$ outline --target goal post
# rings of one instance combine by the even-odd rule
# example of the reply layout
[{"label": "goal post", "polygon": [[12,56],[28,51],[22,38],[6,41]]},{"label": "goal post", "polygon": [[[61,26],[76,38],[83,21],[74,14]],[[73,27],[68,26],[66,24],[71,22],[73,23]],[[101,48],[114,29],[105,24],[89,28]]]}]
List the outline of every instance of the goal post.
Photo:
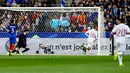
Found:
[{"label": "goal post", "polygon": [[[74,44],[78,43],[78,45],[82,43],[88,43],[86,42],[90,40],[84,41],[83,39],[86,39],[87,39],[87,35],[86,38],[85,38],[85,34],[84,33],[83,30],[88,29],[86,30],[90,29],[87,27],[91,27],[91,25],[97,25],[98,27],[98,39],[94,47],[92,54],[97,55],[106,55],[110,54],[109,50],[110,48],[108,38],[106,42],[104,27],[104,17],[103,12],[102,12],[100,7],[0,7],[0,15],[3,17],[7,18],[7,20],[14,19],[16,24],[20,23],[20,20],[22,25],[26,24],[26,22],[29,23],[30,27],[30,32],[31,32],[34,34],[32,35],[37,34],[40,38],[39,33],[40,33],[45,41],[46,37],[48,40],[50,38],[55,39],[55,37],[53,36],[60,36],[57,34],[62,34],[61,37],[56,37],[56,41],[58,38],[60,39],[68,41],[68,42],[64,44],[66,44],[69,42],[73,43]],[[58,26],[54,26],[51,24],[51,20],[56,17],[59,19],[59,23],[60,27]],[[60,25],[62,24],[60,21],[62,21],[63,20],[68,20],[68,22],[69,24],[64,25]],[[52,36],[50,36],[48,38],[46,36],[52,34],[56,34]],[[83,42],[76,42],[79,41],[78,38],[79,39],[83,40]],[[80,34],[84,34],[80,36],[77,35],[77,33]],[[108,48],[104,49],[105,46],[103,45],[107,45],[107,47]],[[54,44],[58,42],[56,42],[55,43],[51,41],[50,43]],[[75,42],[72,42],[73,40],[78,40]],[[75,36],[76,34],[76,38],[75,37],[73,38],[72,36]],[[57,43],[59,44],[63,44],[59,42]],[[75,17],[71,17],[74,15],[75,15]],[[72,40],[67,40],[65,39],[70,39]],[[75,55],[77,53],[76,51]],[[62,54],[61,52],[60,54]],[[2,22],[1,23],[2,25]],[[62,26],[64,27],[61,27]]]}]

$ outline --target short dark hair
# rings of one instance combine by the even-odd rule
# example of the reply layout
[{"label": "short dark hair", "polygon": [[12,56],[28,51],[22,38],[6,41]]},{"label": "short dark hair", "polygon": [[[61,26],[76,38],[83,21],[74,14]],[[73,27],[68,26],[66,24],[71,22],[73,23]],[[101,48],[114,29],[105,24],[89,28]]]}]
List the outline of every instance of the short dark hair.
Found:
[{"label": "short dark hair", "polygon": [[92,25],[90,26],[95,29],[95,28],[98,26],[94,24]]},{"label": "short dark hair", "polygon": [[118,18],[117,21],[118,19],[121,23],[125,23],[125,19],[123,18]]}]

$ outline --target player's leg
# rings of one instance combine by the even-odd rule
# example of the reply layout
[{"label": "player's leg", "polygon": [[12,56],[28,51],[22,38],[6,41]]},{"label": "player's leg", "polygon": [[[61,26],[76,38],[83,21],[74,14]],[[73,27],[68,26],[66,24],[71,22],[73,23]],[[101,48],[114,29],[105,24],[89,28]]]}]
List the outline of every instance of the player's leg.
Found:
[{"label": "player's leg", "polygon": [[21,52],[23,53],[27,52],[30,48],[26,48]]},{"label": "player's leg", "polygon": [[82,49],[84,54],[86,55],[86,54],[87,46],[86,48],[87,44],[86,43],[86,46],[84,42],[81,46]]},{"label": "player's leg", "polygon": [[11,47],[12,49],[12,37],[13,36],[9,35],[9,41],[10,45],[9,52],[9,56],[13,55],[12,54]]},{"label": "player's leg", "polygon": [[116,42],[116,47],[117,51],[115,51],[114,55],[114,59],[115,61],[118,57],[119,65],[120,67],[124,67],[122,60],[123,52],[124,47],[125,49],[125,45],[122,43],[118,42],[117,44]]},{"label": "player's leg", "polygon": [[123,52],[125,52],[125,44],[123,43],[121,43],[120,48],[118,50],[118,55],[119,65],[120,67],[124,67],[123,60]]},{"label": "player's leg", "polygon": [[120,67],[124,67],[124,65],[122,61],[123,56],[123,52],[119,51],[118,53],[118,57],[119,65]]},{"label": "player's leg", "polygon": [[13,53],[17,52],[20,48],[19,45],[19,41],[15,47],[15,49],[11,52]]},{"label": "player's leg", "polygon": [[13,51],[15,47],[16,43],[16,36],[13,36],[12,41],[12,45],[11,50]]},{"label": "player's leg", "polygon": [[31,48],[29,48],[25,45],[23,46],[24,50],[20,53],[24,53],[26,52]]},{"label": "player's leg", "polygon": [[14,50],[15,46],[16,40],[15,36],[11,36],[9,40],[10,40],[10,47],[9,56],[12,56],[12,51]]},{"label": "player's leg", "polygon": [[118,56],[118,50],[120,47],[119,48],[120,44],[116,42],[116,50],[114,50],[114,60],[117,60]]},{"label": "player's leg", "polygon": [[85,55],[88,54],[86,53],[87,49],[86,47],[83,47],[83,51]]},{"label": "player's leg", "polygon": [[92,49],[93,43],[92,42],[88,42],[87,47],[86,45],[87,48],[86,53],[87,51],[87,55],[89,55],[89,51]]},{"label": "player's leg", "polygon": [[18,41],[18,44],[17,44],[15,49],[14,49],[12,53],[15,53],[16,51],[16,55],[17,54],[21,53],[19,51],[21,47],[20,43]]}]

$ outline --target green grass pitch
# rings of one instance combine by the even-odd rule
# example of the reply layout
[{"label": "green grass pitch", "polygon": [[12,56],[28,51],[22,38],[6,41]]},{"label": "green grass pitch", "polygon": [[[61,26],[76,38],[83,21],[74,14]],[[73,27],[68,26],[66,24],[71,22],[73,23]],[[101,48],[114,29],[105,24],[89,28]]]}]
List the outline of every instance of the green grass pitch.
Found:
[{"label": "green grass pitch", "polygon": [[114,61],[113,58],[113,56],[62,56],[56,55],[58,56],[50,55],[31,55],[27,56],[23,55],[23,56],[18,55],[12,56],[2,56],[1,54],[0,59],[0,73],[130,73],[130,56],[125,56],[123,57],[123,61],[125,65],[126,66],[122,68],[118,66],[118,61]]}]

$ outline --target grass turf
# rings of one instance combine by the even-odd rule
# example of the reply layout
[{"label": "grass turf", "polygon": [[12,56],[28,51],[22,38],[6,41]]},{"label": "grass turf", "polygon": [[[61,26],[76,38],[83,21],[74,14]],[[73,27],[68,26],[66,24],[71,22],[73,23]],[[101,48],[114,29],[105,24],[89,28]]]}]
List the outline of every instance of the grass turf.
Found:
[{"label": "grass turf", "polygon": [[125,67],[124,68],[120,68],[118,65],[118,61],[114,61],[112,56],[61,56],[43,55],[39,55],[35,56],[34,55],[30,56],[0,56],[0,73],[130,73],[130,56],[125,56],[123,57],[123,61],[125,65]]}]

